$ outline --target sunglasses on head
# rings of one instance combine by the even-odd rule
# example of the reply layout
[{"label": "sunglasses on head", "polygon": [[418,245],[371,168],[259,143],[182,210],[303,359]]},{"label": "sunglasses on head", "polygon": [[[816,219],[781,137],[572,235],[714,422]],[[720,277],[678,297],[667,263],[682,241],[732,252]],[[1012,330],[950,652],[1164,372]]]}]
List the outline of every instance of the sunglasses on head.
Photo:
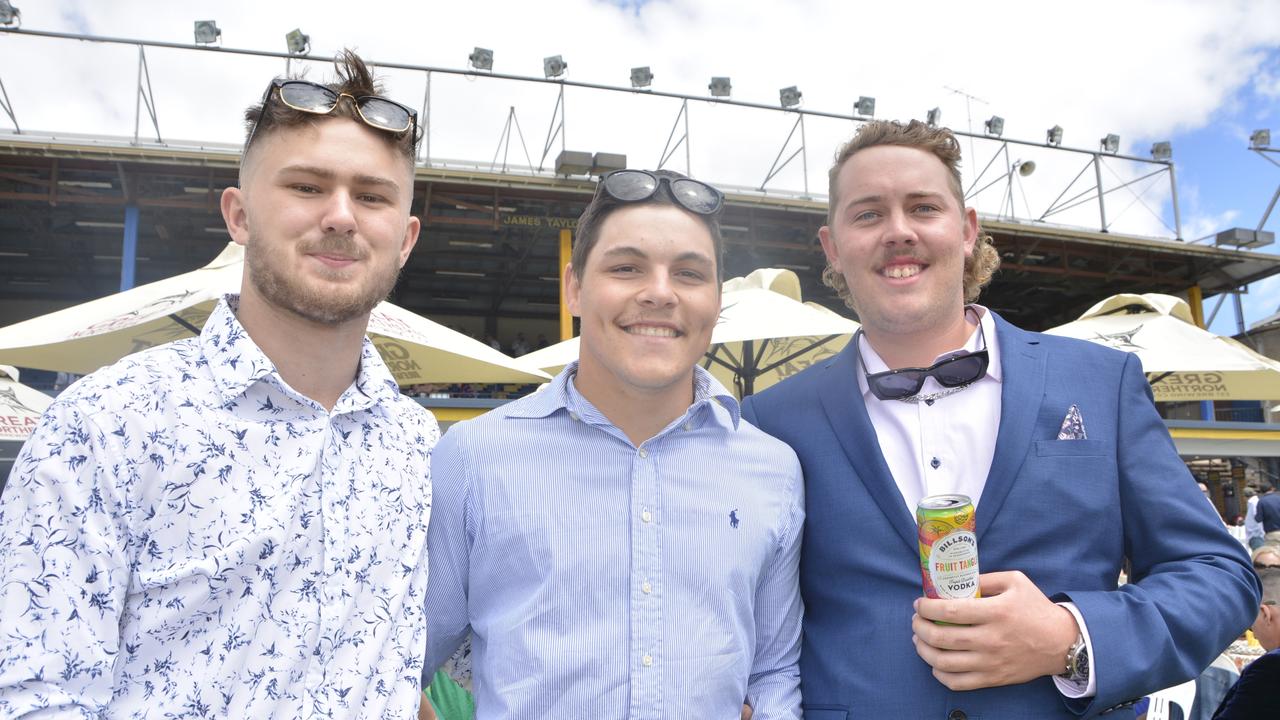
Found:
[{"label": "sunglasses on head", "polygon": [[1271,564],[1254,562],[1253,566],[1255,570],[1274,569],[1280,568],[1280,564]]},{"label": "sunglasses on head", "polygon": [[[983,349],[975,352],[963,353],[940,361],[927,368],[905,368],[875,373],[868,373],[858,344],[859,359],[863,366],[865,378],[872,393],[880,400],[896,400],[917,395],[921,390],[926,379],[932,376],[943,388],[957,388],[971,384],[984,376],[988,368],[989,358],[981,323],[979,322],[980,341]],[[860,342],[863,330],[859,329],[855,336],[855,342]]]},{"label": "sunglasses on head", "polygon": [[416,138],[416,113],[413,109],[382,97],[368,95],[356,97],[346,93],[338,93],[324,85],[300,80],[283,80],[275,79],[264,94],[259,115],[250,136],[251,143],[268,104],[274,97],[287,107],[297,111],[320,115],[326,115],[332,113],[344,97],[351,100],[361,121],[373,128],[395,134],[411,131]]},{"label": "sunglasses on head", "polygon": [[611,172],[603,177],[600,188],[614,199],[623,202],[640,202],[650,199],[658,192],[662,184],[666,184],[675,202],[688,211],[701,215],[712,215],[719,212],[723,204],[723,194],[715,188],[703,182],[687,178],[673,178],[662,176],[643,170],[624,169]]}]

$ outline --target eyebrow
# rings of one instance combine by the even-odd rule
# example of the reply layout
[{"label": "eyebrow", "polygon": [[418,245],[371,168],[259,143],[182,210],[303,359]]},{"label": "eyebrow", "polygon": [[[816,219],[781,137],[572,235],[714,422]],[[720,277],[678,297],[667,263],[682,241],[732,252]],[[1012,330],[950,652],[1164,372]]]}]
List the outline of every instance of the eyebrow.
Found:
[{"label": "eyebrow", "polygon": [[[331,180],[336,177],[336,173],[328,168],[317,166],[296,164],[283,167],[278,172],[279,176],[292,173],[308,175],[327,180]],[[360,174],[353,177],[355,185],[386,187],[398,192],[400,184],[389,178],[371,175]]]},{"label": "eyebrow", "polygon": [[[640,248],[633,246],[618,246],[605,251],[602,256],[611,257],[636,257],[648,260],[649,255]],[[712,262],[709,256],[697,251],[686,251],[677,255],[674,260],[678,262],[695,262],[711,266]]]},{"label": "eyebrow", "polygon": [[[881,202],[885,200],[885,196],[872,194],[855,198],[846,203],[844,207],[850,207],[866,203]],[[906,194],[907,199],[925,199],[946,197],[943,193],[928,191],[913,191]]]}]

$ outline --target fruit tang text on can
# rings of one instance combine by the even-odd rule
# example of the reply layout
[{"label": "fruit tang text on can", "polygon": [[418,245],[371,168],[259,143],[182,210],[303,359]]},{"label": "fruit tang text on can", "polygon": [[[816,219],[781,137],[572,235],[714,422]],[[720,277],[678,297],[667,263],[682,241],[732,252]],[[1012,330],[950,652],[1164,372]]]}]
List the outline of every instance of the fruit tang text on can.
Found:
[{"label": "fruit tang text on can", "polygon": [[929,598],[955,599],[979,597],[979,569],[974,505],[968,496],[957,494],[927,496],[918,503],[917,512],[919,551],[924,593]]}]

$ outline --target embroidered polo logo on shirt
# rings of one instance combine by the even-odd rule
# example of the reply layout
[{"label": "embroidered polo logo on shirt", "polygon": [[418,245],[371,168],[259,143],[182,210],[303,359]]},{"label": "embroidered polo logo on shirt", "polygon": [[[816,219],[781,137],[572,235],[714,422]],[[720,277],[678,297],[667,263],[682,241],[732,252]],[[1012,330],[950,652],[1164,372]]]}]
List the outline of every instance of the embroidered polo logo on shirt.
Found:
[{"label": "embroidered polo logo on shirt", "polygon": [[730,511],[729,516],[729,520],[731,528],[738,529],[740,521],[739,517],[738,517],[736,508]]}]

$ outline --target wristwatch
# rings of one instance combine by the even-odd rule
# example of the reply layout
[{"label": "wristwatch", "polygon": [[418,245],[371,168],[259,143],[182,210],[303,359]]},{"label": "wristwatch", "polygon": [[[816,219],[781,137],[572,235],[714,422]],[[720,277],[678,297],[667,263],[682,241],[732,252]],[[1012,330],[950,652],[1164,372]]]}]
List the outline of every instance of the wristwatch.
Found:
[{"label": "wristwatch", "polygon": [[1088,648],[1082,632],[1080,633],[1066,655],[1064,672],[1057,676],[1069,682],[1087,684],[1089,677],[1089,659]]}]

